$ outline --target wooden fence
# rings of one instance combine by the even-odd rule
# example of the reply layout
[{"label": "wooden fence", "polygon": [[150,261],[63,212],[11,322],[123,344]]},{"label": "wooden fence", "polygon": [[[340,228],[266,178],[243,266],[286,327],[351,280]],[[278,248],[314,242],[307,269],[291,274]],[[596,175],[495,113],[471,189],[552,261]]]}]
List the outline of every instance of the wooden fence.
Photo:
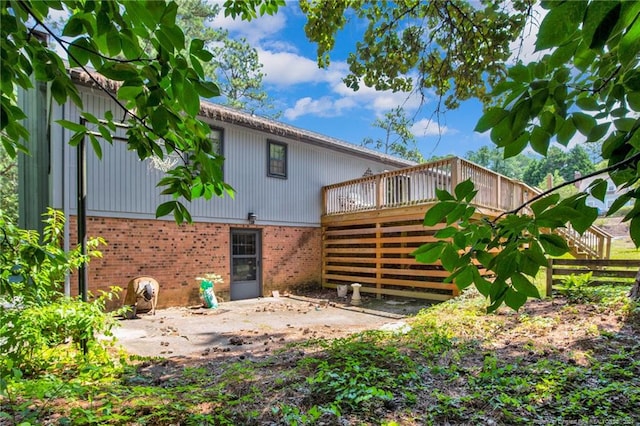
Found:
[{"label": "wooden fence", "polygon": [[640,259],[627,259],[623,260],[619,259],[615,260],[611,259],[550,259],[547,271],[547,295],[551,295],[554,285],[559,284],[567,277],[571,275],[580,275],[588,273],[592,273],[592,282],[594,285],[611,283],[632,284],[640,268]]}]

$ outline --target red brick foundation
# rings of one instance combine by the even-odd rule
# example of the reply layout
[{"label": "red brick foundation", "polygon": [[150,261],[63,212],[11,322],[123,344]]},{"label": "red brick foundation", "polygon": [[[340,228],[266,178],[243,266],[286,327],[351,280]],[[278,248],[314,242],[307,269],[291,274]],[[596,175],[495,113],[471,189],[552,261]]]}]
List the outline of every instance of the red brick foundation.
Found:
[{"label": "red brick foundation", "polygon": [[[89,291],[96,295],[100,289],[106,291],[112,286],[118,286],[126,290],[127,282],[137,275],[148,275],[157,279],[160,284],[158,307],[195,305],[200,303],[198,277],[205,273],[217,273],[223,277],[224,283],[216,286],[215,293],[228,301],[230,274],[230,249],[229,245],[231,229],[247,228],[262,230],[262,285],[263,295],[270,295],[273,290],[288,291],[303,287],[319,287],[321,279],[321,229],[308,227],[303,228],[279,226],[240,226],[211,223],[196,223],[189,225],[178,225],[171,221],[89,217],[87,221],[87,236],[102,236],[108,244],[100,248],[104,258],[92,259],[88,267]],[[77,240],[76,216],[69,218],[72,248]],[[124,297],[124,291],[119,299],[110,304],[109,309],[119,307]],[[72,293],[77,294],[77,276],[72,276]]]}]

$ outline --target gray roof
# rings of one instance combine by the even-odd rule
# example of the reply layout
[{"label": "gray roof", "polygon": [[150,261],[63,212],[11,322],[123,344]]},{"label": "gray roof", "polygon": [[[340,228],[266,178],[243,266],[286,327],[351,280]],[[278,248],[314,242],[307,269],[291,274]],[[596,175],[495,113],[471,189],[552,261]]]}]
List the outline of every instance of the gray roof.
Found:
[{"label": "gray roof", "polygon": [[[401,168],[416,165],[416,162],[411,161],[389,155],[321,134],[303,129],[268,118],[259,116],[207,101],[201,101],[199,114],[203,117],[260,131],[279,137],[284,137],[317,146],[381,162],[388,165]],[[121,83],[107,79],[98,73],[89,73],[79,68],[71,68],[69,71],[72,79],[78,84],[86,86],[103,88],[115,93]]]}]

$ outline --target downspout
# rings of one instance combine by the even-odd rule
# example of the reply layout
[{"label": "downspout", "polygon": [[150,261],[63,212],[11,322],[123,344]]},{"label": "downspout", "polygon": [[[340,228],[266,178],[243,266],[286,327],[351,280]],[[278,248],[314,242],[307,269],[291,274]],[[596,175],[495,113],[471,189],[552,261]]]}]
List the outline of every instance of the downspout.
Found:
[{"label": "downspout", "polygon": [[[69,224],[70,212],[70,201],[68,198],[67,184],[69,181],[67,173],[68,173],[66,165],[67,161],[68,145],[65,141],[65,129],[60,125],[60,138],[62,154],[61,184],[63,213],[66,219],[64,228],[63,249],[67,254],[70,250],[70,228]],[[71,279],[70,274],[66,274],[64,286],[64,293],[66,297],[71,297]],[[61,104],[61,113],[62,119],[66,119],[66,103]]]}]

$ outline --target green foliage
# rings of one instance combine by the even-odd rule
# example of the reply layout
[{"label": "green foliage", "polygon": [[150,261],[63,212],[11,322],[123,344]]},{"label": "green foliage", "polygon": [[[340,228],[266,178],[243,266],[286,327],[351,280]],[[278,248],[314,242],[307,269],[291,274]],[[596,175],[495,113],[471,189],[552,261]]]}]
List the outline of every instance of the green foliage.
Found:
[{"label": "green foliage", "polygon": [[418,90],[428,99],[431,89],[440,97],[446,96],[445,103],[447,108],[455,107],[459,101],[472,97],[487,98],[486,82],[495,83],[505,70],[504,62],[512,55],[511,44],[523,28],[530,4],[525,1],[516,1],[507,5],[497,1],[486,2],[481,5],[464,2],[367,2],[359,0],[339,1],[326,0],[318,1],[304,0],[300,5],[307,18],[305,29],[307,37],[318,46],[317,55],[319,66],[329,66],[329,56],[334,47],[336,33],[343,29],[349,17],[355,15],[366,27],[362,40],[357,43],[347,60],[350,73],[345,79],[346,85],[357,91],[361,84],[381,90],[405,91]]},{"label": "green foliage", "polygon": [[[425,214],[424,225],[432,226],[443,221],[448,225],[435,233],[435,237],[441,240],[423,245],[412,253],[418,262],[430,264],[439,259],[445,269],[451,273],[446,282],[454,281],[459,289],[463,290],[472,284],[490,301],[488,312],[494,311],[503,303],[517,311],[529,297],[540,298],[534,279],[540,269],[548,264],[544,253],[554,256],[564,255],[570,249],[562,237],[542,230],[563,227],[566,220],[579,232],[584,232],[597,217],[597,209],[586,206],[586,194],[578,194],[562,200],[557,194],[544,197],[531,204],[531,214],[508,215],[500,220],[491,222],[486,219],[479,220],[472,202],[476,192],[472,182],[468,180],[459,184],[453,194],[440,189],[437,194],[439,202]],[[486,272],[481,274],[482,268],[492,272],[491,280],[487,279]]]},{"label": "green foliage", "polygon": [[61,292],[61,286],[66,276],[92,257],[100,256],[97,246],[104,242],[100,239],[92,239],[88,241],[89,254],[82,256],[78,248],[66,253],[61,246],[65,219],[61,212],[50,209],[45,216],[45,227],[42,237],[37,232],[22,230],[0,218],[1,239],[0,272],[0,349],[5,356],[0,359],[0,371],[3,375],[16,369],[24,374],[33,374],[52,365],[61,354],[65,356],[66,350],[56,349],[70,342],[76,346],[88,343],[95,344],[98,334],[108,334],[111,327],[110,316],[104,313],[105,302],[113,293],[105,293],[89,304],[65,297]]},{"label": "green foliage", "polygon": [[[177,21],[180,27],[184,32],[187,39],[203,39],[204,47],[212,53],[201,57],[203,73],[206,79],[217,81],[223,102],[232,107],[252,113],[271,116],[276,119],[281,113],[273,110],[273,106],[267,94],[262,88],[262,82],[264,75],[261,70],[263,66],[259,61],[257,50],[249,45],[245,39],[232,39],[227,31],[220,28],[214,28],[212,24],[213,19],[220,13],[220,4],[212,4],[202,0],[178,0],[178,12]],[[284,2],[270,2],[276,7]]]},{"label": "green foliage", "polygon": [[3,212],[8,221],[16,224],[18,219],[18,180],[17,163],[16,159],[8,155],[1,143],[0,146],[0,212]]},{"label": "green foliage", "polygon": [[581,177],[596,170],[588,155],[581,145],[577,145],[569,151],[564,151],[555,146],[550,147],[545,156],[539,159],[533,159],[524,172],[523,181],[530,185],[536,185],[544,180],[548,174],[556,175],[556,173],[565,181],[572,181],[576,176],[577,172]]},{"label": "green foliage", "polygon": [[362,146],[369,146],[386,154],[394,155],[399,157],[418,162],[424,162],[424,158],[417,147],[415,137],[410,129],[411,121],[406,116],[404,109],[401,107],[398,107],[386,113],[383,118],[376,119],[372,126],[382,129],[385,133],[384,139],[373,140],[372,138],[365,138],[362,142]]},{"label": "green foliage", "polygon": [[[73,145],[86,135],[95,147],[99,144],[91,131],[98,131],[108,142],[117,122],[114,118],[126,116],[128,146],[142,159],[175,155],[184,160],[171,169],[158,185],[164,188],[163,193],[175,198],[174,208],[161,210],[165,215],[173,212],[177,221],[191,220],[180,198],[190,201],[194,198],[192,188],[201,184],[206,190],[197,192],[195,196],[233,194],[233,189],[220,178],[223,158],[213,153],[209,126],[198,119],[200,97],[217,96],[220,92],[218,85],[206,79],[202,64],[213,58],[201,39],[188,40],[177,22],[178,5],[174,2],[152,0],[146,1],[78,2],[69,0],[56,2],[27,1],[2,2],[0,34],[2,89],[0,97],[0,126],[2,145],[10,157],[15,157],[17,151],[26,151],[20,140],[30,138],[21,121],[26,116],[18,104],[17,95],[19,90],[33,90],[33,80],[50,83],[52,98],[59,104],[71,101],[82,110],[82,101],[63,61],[53,48],[33,35],[34,29],[47,33],[55,44],[66,52],[70,65],[87,71],[89,66],[95,70],[94,74],[119,83],[116,94],[109,92],[100,78],[92,78],[93,82],[117,103],[120,110],[107,112],[104,117],[95,117],[85,112],[80,115],[87,120],[87,127],[65,121],[59,124],[75,133],[69,141]],[[283,0],[227,2],[225,13],[249,19],[265,14],[273,14]],[[67,9],[70,15],[59,36],[45,23],[51,12]]]},{"label": "green foliage", "polygon": [[377,404],[390,404],[393,400],[409,402],[413,400],[412,390],[418,378],[417,366],[411,358],[401,353],[396,346],[385,341],[374,333],[369,335],[363,334],[354,338],[336,339],[327,348],[326,356],[305,358],[300,364],[311,393],[311,400],[321,408],[327,409],[337,415],[344,410],[365,412]]},{"label": "green foliage", "polygon": [[474,163],[511,178],[523,181],[525,176],[525,171],[529,165],[533,160],[528,156],[521,154],[508,158],[504,158],[504,150],[496,147],[490,147],[485,145],[475,151],[468,151],[465,155],[466,159]]},{"label": "green foliage", "polygon": [[[237,357],[193,360],[186,364],[169,359],[122,356],[116,360],[95,359],[79,366],[71,355],[43,373],[33,376],[8,375],[6,392],[0,400],[0,422],[42,424],[55,420],[61,424],[237,425],[242,424],[443,424],[447,423],[502,424],[562,424],[574,422],[593,424],[604,418],[615,424],[637,424],[640,420],[637,408],[640,398],[636,372],[640,366],[640,348],[632,337],[638,330],[637,304],[620,297],[629,287],[608,287],[620,292],[616,301],[598,308],[542,302],[521,314],[504,309],[493,315],[485,315],[482,306],[485,300],[474,292],[466,292],[458,298],[429,307],[407,321],[412,328],[405,334],[368,332],[333,341],[313,340],[268,355],[237,363]],[[539,309],[553,310],[549,316],[538,316]],[[626,322],[600,321],[620,317]],[[391,392],[391,401],[384,395]]]}]

